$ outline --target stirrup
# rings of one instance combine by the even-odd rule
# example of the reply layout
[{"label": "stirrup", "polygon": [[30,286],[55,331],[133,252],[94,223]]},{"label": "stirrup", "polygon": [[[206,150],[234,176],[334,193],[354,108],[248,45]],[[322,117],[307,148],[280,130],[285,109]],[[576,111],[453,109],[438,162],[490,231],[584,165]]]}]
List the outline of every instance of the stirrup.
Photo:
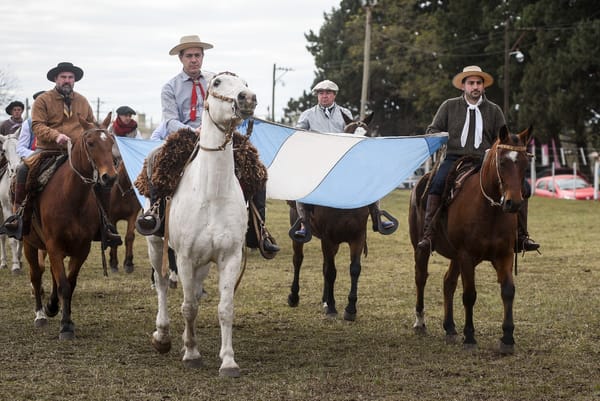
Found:
[{"label": "stirrup", "polygon": [[540,245],[534,241],[527,235],[528,236],[522,236],[517,238],[517,243],[515,249],[515,253],[519,253],[523,252],[523,253],[531,251],[536,251],[540,254],[542,253],[539,251]]},{"label": "stirrup", "polygon": [[137,218],[135,224],[137,231],[141,234],[145,236],[155,235],[160,229],[162,222],[161,218],[158,211],[159,210],[160,200],[157,200],[147,211]]},{"label": "stirrup", "polygon": [[309,224],[304,224],[304,236],[301,235],[301,229],[302,219],[298,218],[291,227],[288,233],[292,240],[301,243],[305,243],[309,242],[312,238],[312,233],[308,225]]},{"label": "stirrup", "polygon": [[0,235],[6,235],[19,241],[23,239],[23,221],[22,216],[18,214],[14,214],[6,219],[6,221],[0,227]]},{"label": "stirrup", "polygon": [[[386,211],[384,210],[380,210],[377,217],[377,230],[380,234],[385,235],[389,235],[393,233],[397,230],[398,226],[398,220]],[[387,220],[385,222],[381,220],[381,216],[385,216]],[[392,223],[387,227],[384,226],[384,223]]]}]

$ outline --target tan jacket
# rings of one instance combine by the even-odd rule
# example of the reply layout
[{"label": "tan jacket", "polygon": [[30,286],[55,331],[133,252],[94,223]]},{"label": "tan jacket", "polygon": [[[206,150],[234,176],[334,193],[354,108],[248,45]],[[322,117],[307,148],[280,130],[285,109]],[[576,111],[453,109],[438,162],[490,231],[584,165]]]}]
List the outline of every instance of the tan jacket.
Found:
[{"label": "tan jacket", "polygon": [[79,122],[78,115],[91,123],[95,120],[91,106],[85,97],[75,92],[72,93],[71,110],[70,116],[65,112],[63,96],[54,88],[37,97],[33,104],[32,113],[32,130],[37,139],[36,147],[42,149],[56,149],[65,148],[56,143],[56,139],[60,133],[64,134],[73,139],[77,138],[84,132]]}]

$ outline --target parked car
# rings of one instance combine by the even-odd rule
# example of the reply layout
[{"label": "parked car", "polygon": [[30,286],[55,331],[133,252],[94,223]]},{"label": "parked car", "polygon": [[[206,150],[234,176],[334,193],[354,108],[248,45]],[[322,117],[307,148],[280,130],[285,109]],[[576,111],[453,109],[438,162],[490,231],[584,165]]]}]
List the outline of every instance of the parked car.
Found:
[{"label": "parked car", "polygon": [[424,168],[420,167],[409,177],[398,186],[399,189],[411,189],[415,187],[418,182],[422,177],[425,173],[425,172]]},{"label": "parked car", "polygon": [[549,176],[540,178],[536,181],[535,190],[535,196],[564,199],[589,200],[594,200],[594,188],[588,181],[581,177],[570,174],[560,174],[562,175]]}]

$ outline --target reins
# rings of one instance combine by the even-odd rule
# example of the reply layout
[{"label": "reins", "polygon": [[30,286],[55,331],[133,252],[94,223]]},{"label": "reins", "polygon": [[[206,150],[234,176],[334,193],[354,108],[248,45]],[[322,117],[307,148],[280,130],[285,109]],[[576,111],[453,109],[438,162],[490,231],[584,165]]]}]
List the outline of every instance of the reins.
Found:
[{"label": "reins", "polygon": [[[496,146],[495,157],[495,169],[500,191],[501,197],[498,202],[493,199],[486,192],[483,186],[483,168],[479,175],[480,187],[483,196],[489,201],[491,206],[502,206],[504,199],[504,194],[503,183],[501,175],[500,175],[498,159],[499,157],[499,153],[496,149],[504,149],[512,151],[521,152],[527,152],[526,146],[517,146],[505,144],[499,144]],[[490,152],[486,152],[484,159],[484,164],[489,156]]]},{"label": "reins", "polygon": [[[67,150],[69,163],[71,168],[82,180],[86,184],[93,184],[98,183],[99,175],[97,167],[95,163],[91,157],[89,153],[89,149],[85,143],[85,136],[92,132],[100,131],[105,132],[105,130],[98,128],[94,128],[84,131],[80,139],[80,140],[84,141],[83,146],[88,161],[92,167],[93,171],[93,177],[91,178],[86,177],[75,168],[72,161],[72,154],[73,142],[69,139],[67,143]],[[108,134],[107,137],[111,137]]]}]

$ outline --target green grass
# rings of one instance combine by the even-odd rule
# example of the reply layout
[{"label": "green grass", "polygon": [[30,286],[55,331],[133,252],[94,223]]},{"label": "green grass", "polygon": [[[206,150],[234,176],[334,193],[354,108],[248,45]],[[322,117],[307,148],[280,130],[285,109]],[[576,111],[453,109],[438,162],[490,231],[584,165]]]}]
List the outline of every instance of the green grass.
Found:
[{"label": "green grass", "polygon": [[[494,271],[488,262],[477,267],[478,298],[475,307],[475,326],[479,347],[475,352],[464,351],[460,344],[446,345],[442,326],[442,278],[448,262],[437,254],[430,259],[430,276],[426,290],[427,335],[416,335],[412,330],[415,296],[412,254],[407,230],[408,191],[395,191],[382,201],[382,207],[398,217],[402,227],[394,234],[386,237],[368,231],[369,255],[363,259],[359,288],[358,313],[356,322],[324,319],[320,303],[322,285],[320,244],[316,238],[307,245],[301,279],[300,304],[296,309],[286,306],[292,276],[291,247],[287,232],[289,226],[285,201],[268,202],[268,227],[283,248],[274,260],[265,260],[256,253],[249,253],[247,270],[236,295],[236,315],[234,327],[234,349],[243,377],[233,380],[218,378],[220,334],[216,311],[218,295],[214,270],[207,280],[208,297],[202,301],[197,322],[197,334],[205,368],[187,371],[181,363],[181,288],[169,292],[173,348],[169,354],[160,355],[149,345],[157,308],[155,294],[150,285],[145,239],[139,235],[135,241],[135,272],[103,275],[97,242],[80,275],[73,302],[73,318],[76,324],[76,340],[58,341],[58,317],[51,319],[47,328],[40,330],[33,328],[33,306],[27,274],[15,276],[6,270],[0,271],[0,339],[0,399],[15,400],[369,400],[600,400],[600,250],[600,203],[533,198],[530,203],[530,234],[542,244],[542,255],[530,254],[519,260],[514,309],[516,349],[514,356],[502,357],[494,351],[501,334],[502,305]],[[349,287],[347,247],[343,246],[337,259],[338,269],[336,296],[340,312],[344,308]],[[455,299],[455,319],[460,332],[463,324],[460,283]],[[43,279],[49,292],[49,270]]]}]

